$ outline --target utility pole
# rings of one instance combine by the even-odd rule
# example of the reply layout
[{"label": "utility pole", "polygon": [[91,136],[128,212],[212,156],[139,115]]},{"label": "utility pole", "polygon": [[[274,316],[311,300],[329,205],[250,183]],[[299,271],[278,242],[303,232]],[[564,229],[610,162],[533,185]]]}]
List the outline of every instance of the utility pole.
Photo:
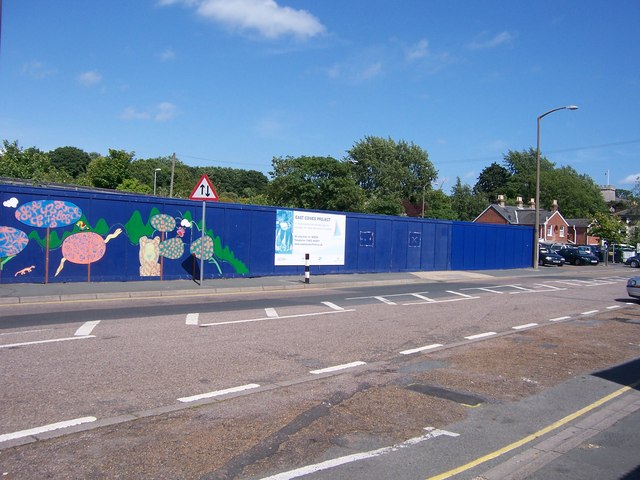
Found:
[{"label": "utility pole", "polygon": [[176,156],[175,151],[172,156],[171,174],[170,181],[170,188],[169,197],[173,197],[174,174],[176,158]]}]

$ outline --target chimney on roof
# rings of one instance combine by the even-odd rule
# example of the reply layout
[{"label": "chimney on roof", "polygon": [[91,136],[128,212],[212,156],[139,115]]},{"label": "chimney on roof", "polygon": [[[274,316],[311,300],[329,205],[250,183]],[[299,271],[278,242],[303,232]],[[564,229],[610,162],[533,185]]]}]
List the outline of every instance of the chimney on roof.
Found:
[{"label": "chimney on roof", "polygon": [[552,212],[554,212],[558,211],[558,203],[556,199],[553,200],[552,208]]},{"label": "chimney on roof", "polygon": [[497,201],[500,207],[505,207],[505,200],[504,195],[501,195],[501,194],[497,196]]},{"label": "chimney on roof", "polygon": [[516,200],[516,206],[518,209],[522,209],[523,207],[523,198],[520,196],[518,196]]},{"label": "chimney on roof", "polygon": [[533,198],[531,198],[529,202],[529,206],[530,208],[535,209],[535,199]]}]

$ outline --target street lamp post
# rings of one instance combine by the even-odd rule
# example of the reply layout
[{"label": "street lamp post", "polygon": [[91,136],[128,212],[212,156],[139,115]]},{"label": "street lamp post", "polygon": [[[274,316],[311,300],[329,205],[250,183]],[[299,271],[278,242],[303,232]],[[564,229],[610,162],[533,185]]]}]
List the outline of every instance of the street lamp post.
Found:
[{"label": "street lamp post", "polygon": [[160,168],[156,168],[154,171],[154,182],[153,191],[154,197],[156,194],[156,186],[157,176],[157,172],[161,171],[161,169]]},{"label": "street lamp post", "polygon": [[533,249],[533,268],[537,270],[539,268],[538,264],[539,260],[539,231],[540,223],[539,219],[540,187],[540,129],[541,119],[550,114],[557,111],[566,109],[569,110],[577,110],[579,106],[572,105],[564,106],[553,109],[546,112],[537,117],[537,137],[536,160],[536,185],[535,208],[535,223]]}]

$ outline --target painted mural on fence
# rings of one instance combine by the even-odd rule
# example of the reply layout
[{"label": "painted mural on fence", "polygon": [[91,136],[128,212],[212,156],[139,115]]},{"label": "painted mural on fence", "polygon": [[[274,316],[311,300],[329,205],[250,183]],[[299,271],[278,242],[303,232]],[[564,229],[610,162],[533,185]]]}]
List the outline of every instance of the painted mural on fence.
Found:
[{"label": "painted mural on fence", "polygon": [[[245,263],[236,257],[228,247],[223,246],[220,237],[216,236],[213,229],[207,229],[203,237],[200,223],[194,221],[189,210],[173,216],[152,208],[145,222],[140,211],[135,210],[121,223],[108,224],[102,217],[92,222],[79,206],[70,201],[42,199],[22,202],[15,196],[2,203],[5,209],[15,209],[13,217],[25,227],[17,228],[7,225],[0,225],[0,280],[4,274],[22,277],[37,272],[35,264],[24,266],[18,260],[29,244],[39,246],[42,254],[42,261],[35,262],[45,270],[37,274],[42,275],[45,283],[61,275],[68,263],[86,267],[86,281],[91,282],[92,267],[108,256],[110,248],[117,242],[129,242],[130,246],[138,248],[139,278],[164,278],[165,261],[180,262],[183,268],[194,278],[201,258],[221,276],[223,272],[222,264],[229,265],[235,274],[244,275],[249,273]],[[117,265],[120,259],[112,257],[111,262]],[[55,268],[55,272],[51,276],[50,267]],[[120,256],[124,249],[119,248]]]}]

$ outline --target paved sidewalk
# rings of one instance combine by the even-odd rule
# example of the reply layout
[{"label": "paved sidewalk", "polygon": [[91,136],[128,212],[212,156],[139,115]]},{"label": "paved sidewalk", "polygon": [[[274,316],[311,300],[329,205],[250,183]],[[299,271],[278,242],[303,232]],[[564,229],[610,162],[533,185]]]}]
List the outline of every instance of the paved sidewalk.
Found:
[{"label": "paved sidewalk", "polygon": [[197,295],[238,292],[265,291],[314,288],[338,288],[352,286],[368,286],[432,282],[436,283],[489,279],[499,277],[513,277],[517,278],[552,275],[632,275],[627,266],[602,266],[595,267],[542,267],[537,270],[531,268],[521,269],[474,271],[436,271],[346,274],[312,275],[307,285],[304,280],[304,275],[252,277],[227,279],[205,279],[202,286],[192,280],[152,280],[121,282],[78,282],[38,284],[34,283],[12,284],[0,284],[0,304],[14,304],[38,301],[84,300],[86,299]]}]

